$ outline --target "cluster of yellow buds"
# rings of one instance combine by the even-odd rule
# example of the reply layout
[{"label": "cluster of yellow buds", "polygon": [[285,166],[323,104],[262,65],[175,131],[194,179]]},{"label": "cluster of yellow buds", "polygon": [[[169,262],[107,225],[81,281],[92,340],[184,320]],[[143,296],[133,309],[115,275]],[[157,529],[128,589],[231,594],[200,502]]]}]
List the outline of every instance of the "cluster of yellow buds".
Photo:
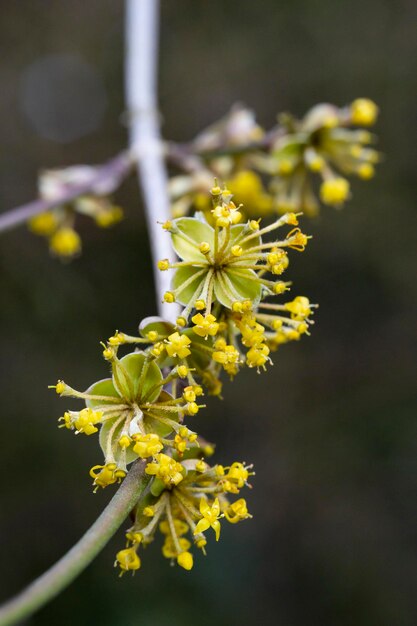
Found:
[{"label": "cluster of yellow buds", "polygon": [[229,495],[238,495],[243,487],[247,486],[249,477],[253,474],[251,467],[237,461],[229,467],[218,465],[210,466],[202,457],[202,448],[194,448],[186,460],[180,460],[161,454],[157,455],[155,462],[149,463],[145,471],[156,477],[147,496],[134,511],[134,523],[126,534],[127,546],[117,553],[115,565],[119,567],[121,575],[127,571],[134,571],[140,568],[141,560],[137,553],[140,546],[145,546],[152,542],[158,529],[164,537],[162,552],[164,556],[186,570],[191,570],[193,566],[193,555],[190,549],[193,544],[205,554],[205,548],[207,541],[205,534],[209,529],[213,530],[217,542],[220,538],[221,520],[224,519],[233,524],[251,517],[248,511],[246,502],[242,497],[230,503]]},{"label": "cluster of yellow buds", "polygon": [[[342,108],[329,104],[315,105],[300,121],[289,114],[278,115],[278,125],[265,133],[256,123],[253,113],[244,107],[235,108],[221,120],[198,136],[188,147],[194,158],[192,171],[172,178],[170,182],[170,191],[173,204],[173,217],[177,218],[196,211],[203,211],[207,216],[211,208],[210,198],[207,192],[210,174],[225,182],[238,203],[244,203],[246,215],[254,218],[280,213],[301,211],[311,216],[317,214],[320,203],[340,207],[351,195],[348,176],[355,175],[364,180],[372,178],[381,155],[372,147],[376,137],[366,129],[376,123],[379,108],[371,99],[359,98]],[[320,176],[319,197],[314,192],[313,182],[314,175]],[[185,158],[184,165],[185,172],[189,164]],[[181,169],[181,160],[177,163]]]},{"label": "cluster of yellow buds", "polygon": [[[110,227],[123,219],[123,210],[118,206],[114,205],[108,194],[114,189],[111,182],[107,181],[103,184],[99,185],[88,194],[79,196],[71,202],[57,206],[53,209],[37,214],[29,220],[28,227],[33,233],[48,238],[50,253],[65,260],[80,254],[82,245],[80,236],[75,229],[76,214],[88,216],[94,220],[97,226],[104,228]],[[39,194],[41,199],[48,201],[53,201],[57,198],[61,197],[65,190],[77,185],[81,185],[90,179],[94,173],[95,168],[87,166],[75,166],[59,170],[49,170],[42,172],[39,178]]]},{"label": "cluster of yellow buds", "polygon": [[319,199],[323,204],[341,207],[350,196],[350,184],[346,176],[355,175],[365,180],[372,178],[375,173],[375,165],[380,159],[379,153],[369,145],[375,141],[374,136],[367,130],[350,127],[364,126],[368,127],[376,122],[378,111],[376,104],[371,100],[360,98],[347,107],[341,108],[328,104],[318,105],[311,109],[301,121],[286,114],[281,120],[287,132],[273,143],[270,154],[264,161],[265,169],[274,176],[270,187],[273,195],[273,204],[278,212],[300,210],[314,216],[319,210],[319,202],[312,187],[312,175],[320,176]]}]

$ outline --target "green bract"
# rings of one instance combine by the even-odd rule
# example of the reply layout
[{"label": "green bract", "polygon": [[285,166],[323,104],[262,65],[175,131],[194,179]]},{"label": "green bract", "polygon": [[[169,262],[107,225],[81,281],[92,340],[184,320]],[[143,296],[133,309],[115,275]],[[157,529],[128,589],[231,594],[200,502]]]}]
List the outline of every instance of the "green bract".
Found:
[{"label": "green bract", "polygon": [[[173,247],[183,262],[176,271],[172,283],[173,290],[177,301],[186,306],[188,312],[194,307],[197,300],[214,303],[216,301],[225,307],[230,309],[235,301],[252,300],[256,305],[261,298],[262,286],[258,281],[256,272],[247,265],[253,265],[253,261],[248,262],[246,258],[242,260],[233,251],[239,245],[241,255],[260,243],[260,238],[256,236],[245,242],[246,235],[253,234],[248,225],[235,224],[224,228],[214,228],[200,217],[198,218],[179,218],[173,223],[172,238]],[[207,244],[208,253],[203,253],[201,244]]]}]

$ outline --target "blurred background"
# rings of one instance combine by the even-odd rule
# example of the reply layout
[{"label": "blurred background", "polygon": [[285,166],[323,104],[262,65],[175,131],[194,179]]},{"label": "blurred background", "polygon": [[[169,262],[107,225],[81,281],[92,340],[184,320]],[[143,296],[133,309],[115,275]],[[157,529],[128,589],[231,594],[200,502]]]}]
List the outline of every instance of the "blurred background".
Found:
[{"label": "blurred background", "polygon": [[[254,490],[245,494],[254,519],[233,527],[224,525],[221,543],[210,542],[207,558],[199,557],[192,573],[170,567],[155,543],[143,555],[143,570],[120,580],[111,564],[124,536],[121,531],[88,570],[54,602],[26,622],[31,625],[172,626],[183,624],[310,626],[411,626],[417,624],[417,549],[416,280],[415,141],[412,137],[415,109],[417,57],[417,5],[409,0],[356,0],[206,1],[162,1],[160,100],[165,138],[186,141],[240,100],[256,110],[260,124],[271,127],[278,111],[289,110],[299,116],[320,100],[342,105],[362,96],[374,99],[382,108],[377,130],[385,157],[373,182],[353,182],[353,198],[341,212],[325,207],[320,216],[303,227],[315,236],[304,255],[293,253],[289,279],[294,281],[294,295],[305,294],[320,305],[311,337],[281,348],[267,374],[246,371],[225,388],[224,401],[209,399],[209,409],[194,419],[196,428],[218,443],[216,460],[225,463],[237,459],[255,463]],[[133,333],[140,319],[155,312],[151,265],[140,194],[133,176],[115,196],[126,211],[126,221],[105,232],[88,221],[78,223],[85,247],[82,257],[67,265],[49,257],[44,241],[21,227],[0,239],[1,415],[2,466],[0,528],[2,543],[0,570],[1,594],[5,599],[53,563],[79,538],[112,496],[111,488],[92,496],[88,468],[101,460],[96,440],[56,430],[56,420],[67,406],[46,387],[60,378],[81,389],[106,374],[98,342],[118,329]],[[125,147],[123,76],[123,3],[116,0],[3,0],[0,6],[0,147],[0,211],[4,211],[35,197],[37,172],[42,168],[104,161]]]}]

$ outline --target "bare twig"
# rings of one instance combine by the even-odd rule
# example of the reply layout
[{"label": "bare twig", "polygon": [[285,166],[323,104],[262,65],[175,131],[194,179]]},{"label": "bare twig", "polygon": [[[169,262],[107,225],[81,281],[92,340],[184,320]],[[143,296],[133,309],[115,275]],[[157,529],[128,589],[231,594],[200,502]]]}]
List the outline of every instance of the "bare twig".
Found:
[{"label": "bare twig", "polygon": [[11,229],[22,224],[37,214],[44,212],[71,201],[81,196],[93,191],[95,187],[105,182],[110,178],[120,182],[126,177],[132,166],[132,157],[126,152],[117,156],[103,165],[96,168],[90,180],[85,181],[81,184],[71,185],[68,184],[64,189],[63,193],[53,199],[49,200],[39,199],[0,214],[0,233]]},{"label": "bare twig", "polygon": [[178,314],[177,305],[163,303],[163,294],[170,289],[170,277],[167,272],[160,272],[156,266],[157,260],[169,257],[173,254],[168,234],[162,231],[159,223],[170,219],[170,204],[168,194],[168,180],[164,158],[164,148],[160,133],[157,97],[158,22],[159,0],[127,0],[126,27],[127,62],[126,73],[126,96],[130,120],[130,148],[137,161],[138,174],[143,194],[153,261],[155,283],[159,313],[166,319],[174,321]]}]

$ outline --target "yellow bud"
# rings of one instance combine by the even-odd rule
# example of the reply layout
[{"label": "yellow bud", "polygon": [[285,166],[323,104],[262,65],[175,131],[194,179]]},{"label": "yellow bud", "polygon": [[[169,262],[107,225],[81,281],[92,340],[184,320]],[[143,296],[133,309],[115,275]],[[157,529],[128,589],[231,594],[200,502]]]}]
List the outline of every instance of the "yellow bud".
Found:
[{"label": "yellow bud", "polygon": [[189,370],[185,365],[181,365],[177,367],[177,371],[178,373],[181,378],[185,378],[187,375],[189,371]]},{"label": "yellow bud", "polygon": [[311,171],[315,173],[319,172],[323,169],[324,165],[324,159],[321,157],[317,155],[318,156],[314,156],[308,163],[308,166]]},{"label": "yellow bud", "polygon": [[372,142],[372,134],[368,131],[363,130],[359,133],[358,134],[358,141],[364,144],[368,144]]},{"label": "yellow bud", "polygon": [[147,339],[148,337],[149,341],[154,342],[158,339],[158,333],[155,331],[149,331],[147,334]]},{"label": "yellow bud", "polygon": [[189,386],[184,389],[183,396],[186,402],[193,403],[195,402],[196,396],[192,386]]},{"label": "yellow bud", "polygon": [[143,541],[143,537],[142,533],[138,532],[135,532],[129,531],[126,534],[126,538],[129,542],[139,544]]},{"label": "yellow bud", "polygon": [[103,351],[103,353],[102,353],[105,360],[112,360],[115,356],[115,352],[113,348],[108,346]]},{"label": "yellow bud", "polygon": [[215,451],[214,447],[212,445],[208,444],[202,449],[204,455],[207,457],[209,457],[213,455]]},{"label": "yellow bud", "polygon": [[65,381],[58,381],[55,387],[56,391],[57,394],[60,395],[64,392],[67,386],[64,382]]},{"label": "yellow bud", "polygon": [[299,222],[298,223],[297,215],[293,212],[289,212],[286,216],[286,222],[291,225],[297,226]]},{"label": "yellow bud", "polygon": [[124,435],[119,439],[118,443],[120,447],[124,449],[129,447],[131,442],[130,436]]},{"label": "yellow bud", "polygon": [[274,265],[271,268],[271,272],[275,275],[281,275],[284,271],[285,269],[281,263]]},{"label": "yellow bud", "polygon": [[81,251],[81,240],[77,232],[73,229],[69,227],[62,227],[53,234],[50,239],[50,248],[51,252],[59,256],[65,257],[69,257],[73,256]]},{"label": "yellow bud", "polygon": [[124,214],[122,208],[117,206],[113,206],[113,207],[103,210],[96,214],[94,218],[97,225],[102,228],[107,228],[119,222],[123,219]]},{"label": "yellow bud", "polygon": [[43,212],[31,218],[28,223],[29,229],[36,234],[43,236],[49,236],[53,233],[57,226],[57,220],[55,214],[52,212]]},{"label": "yellow bud", "polygon": [[238,211],[233,211],[233,212],[230,217],[232,224],[236,224],[240,222],[242,218],[242,214]]},{"label": "yellow bud", "polygon": [[260,226],[259,225],[259,221],[254,220],[250,220],[249,225],[249,226],[251,230],[255,231],[259,230]]},{"label": "yellow bud", "polygon": [[363,147],[359,144],[355,144],[351,146],[349,151],[351,156],[355,158],[355,159],[359,159],[361,156],[363,151]]},{"label": "yellow bud", "polygon": [[216,226],[220,228],[226,228],[229,226],[229,222],[228,218],[224,217],[221,217],[216,220]]},{"label": "yellow bud", "polygon": [[208,467],[208,466],[201,458],[196,464],[196,471],[201,472],[201,473],[205,472]]},{"label": "yellow bud", "polygon": [[214,196],[217,196],[221,194],[222,192],[220,187],[216,185],[217,186],[213,186],[211,190],[211,194]]},{"label": "yellow bud", "polygon": [[108,344],[111,346],[118,346],[123,343],[124,343],[125,339],[125,337],[123,333],[116,332],[113,336],[108,339]]},{"label": "yellow bud", "polygon": [[339,121],[337,115],[333,114],[328,114],[323,120],[323,126],[326,128],[333,128],[337,126]]},{"label": "yellow bud", "polygon": [[287,290],[287,285],[283,282],[278,282],[276,283],[275,284],[273,290],[276,295],[279,295],[283,293]]},{"label": "yellow bud", "polygon": [[375,169],[372,164],[368,163],[364,163],[359,166],[359,167],[357,171],[359,177],[365,180],[371,179],[374,175],[375,173]]},{"label": "yellow bud", "polygon": [[199,246],[199,249],[202,254],[206,254],[210,252],[210,244],[207,242],[201,242]]},{"label": "yellow bud", "polygon": [[148,506],[144,508],[143,512],[144,516],[149,517],[153,517],[155,514],[155,510],[153,506]]},{"label": "yellow bud", "polygon": [[326,180],[322,183],[320,190],[320,195],[321,199],[325,204],[334,205],[338,205],[342,204],[348,198],[350,189],[349,182],[343,178],[339,177]]},{"label": "yellow bud", "polygon": [[195,305],[196,310],[202,310],[206,308],[206,304],[204,300],[200,299],[198,300],[196,300]]},{"label": "yellow bud", "polygon": [[378,107],[372,100],[364,98],[359,98],[352,102],[350,109],[351,115],[352,124],[367,126],[373,125],[376,121],[379,112]]},{"label": "yellow bud", "polygon": [[176,319],[176,322],[177,326],[181,327],[185,327],[187,323],[187,321],[184,317],[180,316]]},{"label": "yellow bud", "polygon": [[169,269],[169,261],[168,259],[159,260],[157,266],[160,271],[165,271]]},{"label": "yellow bud", "polygon": [[175,294],[172,292],[167,291],[164,295],[164,301],[167,303],[174,303],[175,301]]},{"label": "yellow bud", "polygon": [[198,413],[199,409],[198,405],[194,402],[189,402],[186,407],[186,410],[189,415],[194,415]]},{"label": "yellow bud", "polygon": [[189,552],[183,552],[177,556],[177,561],[178,565],[179,565],[186,570],[191,570],[193,566],[193,557],[191,553]]},{"label": "yellow bud", "polygon": [[288,159],[281,159],[278,164],[277,170],[280,175],[286,175],[290,174],[293,170],[293,166],[292,162]]},{"label": "yellow bud", "polygon": [[239,245],[234,245],[233,247],[232,245],[231,251],[232,255],[238,257],[242,255],[243,251],[242,247]]},{"label": "yellow bud", "polygon": [[224,350],[227,344],[226,340],[223,338],[218,338],[214,344],[215,349],[218,350]]}]

